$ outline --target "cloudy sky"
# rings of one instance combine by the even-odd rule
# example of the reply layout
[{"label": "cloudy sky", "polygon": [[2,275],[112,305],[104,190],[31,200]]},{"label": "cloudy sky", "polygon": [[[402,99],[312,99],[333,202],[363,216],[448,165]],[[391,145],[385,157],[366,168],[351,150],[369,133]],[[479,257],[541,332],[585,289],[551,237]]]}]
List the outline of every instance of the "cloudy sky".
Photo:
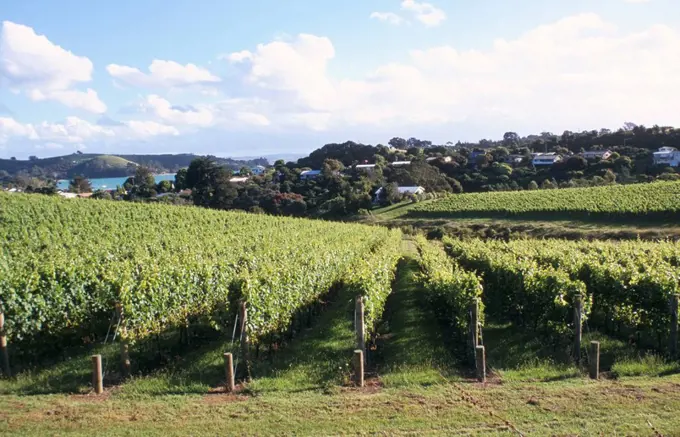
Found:
[{"label": "cloudy sky", "polygon": [[112,1],[70,0],[5,0],[0,11],[0,157],[48,156],[79,151],[117,153],[208,153],[229,156],[308,152],[328,142],[356,141],[385,144],[392,136],[414,136],[439,142],[500,137],[508,129],[522,134],[620,127],[626,120],[645,124],[680,125],[680,0],[394,0],[122,0]]}]

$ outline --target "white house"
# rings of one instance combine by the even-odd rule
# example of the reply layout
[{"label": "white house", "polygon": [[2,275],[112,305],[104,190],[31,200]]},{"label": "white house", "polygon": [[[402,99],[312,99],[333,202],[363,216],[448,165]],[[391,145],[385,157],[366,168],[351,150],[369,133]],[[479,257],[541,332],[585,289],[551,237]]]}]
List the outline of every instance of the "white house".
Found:
[{"label": "white house", "polygon": [[258,165],[251,168],[251,170],[252,174],[256,176],[262,175],[265,171],[266,169],[264,166]]},{"label": "white house", "polygon": [[362,170],[371,171],[375,169],[376,165],[374,164],[359,164],[361,165],[357,165],[354,167],[358,170]]},{"label": "white house", "polygon": [[581,156],[588,160],[602,159],[603,160],[608,159],[612,154],[611,150],[595,150],[591,151],[586,151],[581,154]]},{"label": "white house", "polygon": [[[417,195],[425,193],[425,189],[420,186],[398,186],[397,189],[398,193],[404,195],[409,194],[413,194]],[[384,191],[384,187],[379,187],[374,194],[374,202],[377,203],[381,196]]]},{"label": "white house", "polygon": [[426,158],[426,162],[430,162],[441,159],[443,162],[447,163],[451,162],[452,158],[449,156],[445,156],[443,157],[430,157]]},{"label": "white house", "polygon": [[667,166],[676,167],[680,166],[680,151],[673,147],[661,147],[656,153],[655,151],[653,155],[654,165],[663,165]]},{"label": "white house", "polygon": [[562,160],[561,156],[557,155],[553,153],[546,153],[542,154],[537,154],[532,160],[532,164],[535,166],[550,166]]},{"label": "white house", "polygon": [[403,166],[410,165],[411,163],[411,161],[397,161],[393,162],[389,165],[396,166]]},{"label": "white house", "polygon": [[233,177],[231,178],[230,178],[229,182],[237,184],[241,183],[245,183],[247,182],[249,178],[247,177]]},{"label": "white house", "polygon": [[321,170],[307,170],[300,173],[300,178],[303,179],[312,179],[317,177],[321,174]]},{"label": "white house", "polygon": [[77,198],[78,196],[78,194],[77,193],[63,192],[59,192],[58,194],[63,197],[68,199]]},{"label": "white house", "polygon": [[524,158],[524,156],[522,155],[512,154],[507,156],[503,159],[505,163],[510,164],[521,164]]}]

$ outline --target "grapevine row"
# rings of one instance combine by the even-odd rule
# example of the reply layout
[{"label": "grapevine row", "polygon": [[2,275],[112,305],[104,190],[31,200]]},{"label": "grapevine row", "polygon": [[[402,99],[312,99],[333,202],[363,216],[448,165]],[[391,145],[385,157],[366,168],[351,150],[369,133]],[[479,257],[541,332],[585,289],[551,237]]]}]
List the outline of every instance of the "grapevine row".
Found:
[{"label": "grapevine row", "polygon": [[680,195],[680,182],[655,182],[655,183],[584,188],[576,188],[553,190],[477,193],[450,195],[445,198],[416,206],[410,211],[409,215],[428,217],[436,216],[451,217],[504,217],[617,219],[621,218],[676,219],[680,216],[680,204],[676,201]]},{"label": "grapevine row", "polygon": [[224,326],[237,301],[246,300],[249,309],[248,326],[253,343],[268,334],[285,330],[298,310],[315,302],[336,283],[352,284],[369,302],[369,320],[374,321],[380,314],[398,256],[399,233],[381,228],[192,208],[99,201],[65,200],[47,197],[2,194],[0,199],[0,307],[8,321],[6,328],[10,341],[29,341],[45,334],[53,336],[105,331],[114,305],[120,304],[123,313],[122,336],[129,341],[135,341],[185,323],[189,317],[204,317],[217,328]]},{"label": "grapevine row", "polygon": [[[612,330],[649,333],[659,345],[663,344],[661,338],[666,335],[670,321],[669,300],[680,290],[678,283],[680,276],[680,244],[672,242],[585,242],[522,240],[508,242],[494,241],[460,241],[445,238],[445,244],[450,254],[464,264],[484,272],[488,293],[497,293],[494,297],[489,296],[489,306],[498,305],[497,312],[525,306],[522,295],[517,295],[518,285],[510,281],[522,277],[525,283],[527,275],[534,276],[536,271],[551,271],[561,278],[559,282],[578,284],[578,291],[587,294],[586,304],[591,305],[590,326]],[[550,304],[546,298],[544,304]]]}]

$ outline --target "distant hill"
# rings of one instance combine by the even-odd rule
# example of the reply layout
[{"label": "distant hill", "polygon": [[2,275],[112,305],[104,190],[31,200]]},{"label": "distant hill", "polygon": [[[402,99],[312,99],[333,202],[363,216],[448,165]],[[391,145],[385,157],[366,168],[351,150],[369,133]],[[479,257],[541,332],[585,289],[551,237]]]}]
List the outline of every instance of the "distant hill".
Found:
[{"label": "distant hill", "polygon": [[101,155],[78,163],[67,172],[67,176],[71,178],[77,175],[83,175],[94,178],[95,177],[105,178],[110,177],[123,177],[133,174],[138,164],[129,160],[117,156],[105,155]]},{"label": "distant hill", "polygon": [[[39,159],[34,156],[28,160],[0,159],[0,179],[5,172],[10,176],[15,176],[21,174],[37,177],[56,179],[70,178],[76,175],[80,175],[90,178],[115,177],[123,177],[133,174],[137,165],[141,165],[150,168],[156,173],[173,173],[182,168],[188,167],[191,161],[201,156],[192,154],[135,155],[110,155],[77,153],[69,155]],[[211,157],[218,163],[226,167],[237,170],[244,166],[269,165],[267,159],[262,158],[247,160],[239,160],[228,158]]]}]

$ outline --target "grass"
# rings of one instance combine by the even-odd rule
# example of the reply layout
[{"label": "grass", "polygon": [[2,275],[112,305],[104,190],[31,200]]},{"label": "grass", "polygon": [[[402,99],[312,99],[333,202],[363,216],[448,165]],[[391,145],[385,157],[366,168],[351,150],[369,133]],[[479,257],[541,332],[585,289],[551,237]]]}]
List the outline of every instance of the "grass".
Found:
[{"label": "grass", "polygon": [[493,218],[489,217],[447,218],[437,217],[413,217],[408,213],[421,204],[435,201],[415,203],[409,201],[374,209],[371,216],[361,216],[356,219],[367,223],[397,227],[411,227],[426,233],[436,230],[453,237],[510,238],[547,238],[582,239],[642,239],[651,240],[680,237],[680,228],[675,221],[663,222],[655,222],[639,221],[635,223],[623,223],[612,221],[590,221],[566,216],[560,219],[553,218],[534,220],[518,217]]},{"label": "grass", "polygon": [[651,351],[643,351],[622,341],[598,332],[587,332],[582,337],[582,351],[583,367],[578,367],[573,363],[571,338],[565,338],[560,341],[546,339],[532,332],[509,324],[487,323],[483,332],[483,339],[487,355],[487,365],[492,369],[493,373],[503,381],[546,382],[574,378],[584,378],[587,373],[588,347],[591,341],[600,341],[600,370],[605,378],[617,378],[629,376],[639,376],[656,377],[680,373],[680,363],[667,360]]},{"label": "grass", "polygon": [[[107,389],[103,396],[89,395],[89,350],[55,365],[23,373],[14,380],[0,380],[0,434],[30,436],[57,435],[147,436],[270,435],[335,435],[358,434],[415,435],[648,435],[680,435],[680,377],[677,365],[639,352],[622,342],[593,333],[585,334],[584,344],[597,337],[601,342],[603,367],[612,376],[591,382],[580,370],[563,361],[562,345],[549,344],[510,325],[490,324],[483,332],[489,363],[498,373],[483,385],[466,377],[467,369],[460,367],[413,276],[418,270],[408,247],[388,302],[377,350],[371,356],[371,375],[366,388],[356,388],[346,384],[349,374],[347,367],[354,344],[351,297],[341,292],[312,325],[280,348],[271,361],[265,349],[253,367],[254,380],[235,394],[227,394],[219,389],[223,381],[222,353],[231,349],[230,338],[211,340],[176,358],[171,364]],[[96,349],[116,361],[115,347]]]},{"label": "grass", "polygon": [[437,321],[432,317],[422,291],[418,289],[414,276],[417,272],[417,264],[413,258],[407,256],[401,263],[395,283],[394,292],[390,297],[386,306],[385,317],[388,329],[380,348],[380,380],[387,387],[404,387],[416,385],[425,386],[444,383],[451,379],[460,379],[455,358],[451,356],[447,348]]}]

